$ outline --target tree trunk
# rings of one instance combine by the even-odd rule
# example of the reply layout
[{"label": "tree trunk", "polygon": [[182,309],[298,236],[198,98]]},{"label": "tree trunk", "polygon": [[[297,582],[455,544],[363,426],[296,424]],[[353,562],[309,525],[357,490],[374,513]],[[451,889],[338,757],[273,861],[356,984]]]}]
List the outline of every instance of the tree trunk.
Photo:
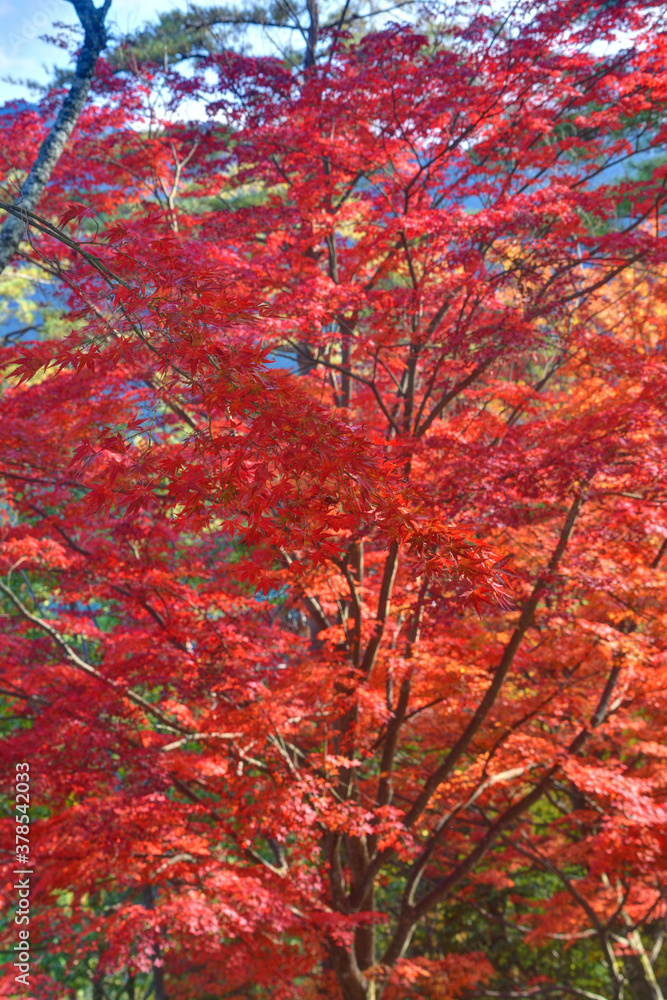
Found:
[{"label": "tree trunk", "polygon": [[318,0],[307,0],[307,6],[309,17],[309,23],[307,31],[307,45],[304,62],[304,68],[308,69],[315,65],[316,57],[316,49],[319,33],[319,17]]},{"label": "tree trunk", "polygon": [[[153,990],[154,1000],[167,1000],[162,957],[160,948],[156,945],[153,952]],[[146,885],[143,889],[142,893],[144,906],[149,910],[155,909],[155,894],[152,886]]]},{"label": "tree trunk", "polygon": [[374,984],[368,980],[358,965],[354,945],[346,946],[330,940],[328,947],[330,959],[340,987],[343,1000],[375,1000],[375,993]]},{"label": "tree trunk", "polygon": [[[91,0],[71,0],[85,33],[83,44],[78,56],[73,80],[56,119],[40,148],[36,159],[24,183],[14,204],[14,208],[32,211],[36,208],[64,148],[75,127],[86,100],[98,58],[107,43],[105,19],[112,0],[105,0],[102,7],[96,8]],[[5,269],[18,247],[24,231],[24,222],[19,218],[10,215],[0,229],[0,273]]]}]

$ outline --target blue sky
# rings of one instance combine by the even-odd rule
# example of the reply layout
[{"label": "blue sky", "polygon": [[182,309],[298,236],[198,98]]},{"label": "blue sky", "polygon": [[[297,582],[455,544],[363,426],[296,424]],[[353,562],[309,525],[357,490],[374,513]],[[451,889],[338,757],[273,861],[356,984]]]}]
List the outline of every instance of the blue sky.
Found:
[{"label": "blue sky", "polygon": [[[0,103],[19,98],[31,99],[31,92],[24,86],[11,85],[4,78],[26,79],[45,82],[53,65],[67,65],[69,61],[66,53],[41,40],[39,36],[52,33],[52,22],[79,23],[73,7],[67,0],[0,0]],[[121,31],[131,30],[151,19],[157,12],[178,7],[185,9],[187,0],[112,0],[109,21]],[[98,5],[102,0],[94,0]]]}]

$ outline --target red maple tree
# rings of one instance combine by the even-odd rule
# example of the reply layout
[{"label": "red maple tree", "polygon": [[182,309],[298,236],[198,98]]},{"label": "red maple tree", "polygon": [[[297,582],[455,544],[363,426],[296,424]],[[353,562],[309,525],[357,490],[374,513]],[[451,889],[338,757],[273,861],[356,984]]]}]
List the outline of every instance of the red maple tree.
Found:
[{"label": "red maple tree", "polygon": [[[666,166],[648,159],[665,142],[665,40],[658,8],[650,5],[553,2],[451,22],[447,45],[403,26],[353,40],[334,33],[328,58],[301,73],[274,59],[212,53],[193,78],[149,64],[119,73],[99,64],[95,93],[30,225],[24,265],[49,274],[68,306],[66,334],[12,347],[0,425],[5,521],[0,549],[5,605],[2,684],[15,721],[1,747],[4,769],[28,759],[36,793],[31,834],[37,873],[30,934],[91,974],[95,989],[150,976],[157,1000],[250,995],[341,997],[345,1000],[456,995],[495,975],[484,954],[428,951],[420,928],[444,907],[478,908],[488,887],[511,890],[516,871],[530,867],[559,879],[563,898],[546,913],[515,892],[527,941],[594,933],[614,997],[625,988],[624,953],[637,958],[655,1000],[660,988],[643,935],[664,917],[664,585],[664,242],[661,233]],[[32,986],[36,996],[66,996],[70,975],[46,959]],[[210,124],[168,117],[194,95],[207,103]],[[31,110],[23,156],[29,163],[45,120]],[[638,159],[642,169],[619,180],[615,168]],[[543,988],[531,980],[515,984],[522,996]]]}]

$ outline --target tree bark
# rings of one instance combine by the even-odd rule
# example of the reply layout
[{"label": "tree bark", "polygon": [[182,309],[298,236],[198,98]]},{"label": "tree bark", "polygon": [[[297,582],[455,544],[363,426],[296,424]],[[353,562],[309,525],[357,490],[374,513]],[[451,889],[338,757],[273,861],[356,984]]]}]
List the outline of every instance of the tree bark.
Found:
[{"label": "tree bark", "polygon": [[[153,990],[154,1000],[167,1000],[165,983],[164,970],[160,948],[156,945],[153,951]],[[143,903],[146,909],[150,910],[154,910],[155,906],[155,895],[152,885],[145,885],[142,891]]]},{"label": "tree bark", "polygon": [[319,15],[318,0],[307,0],[307,6],[309,17],[309,22],[306,39],[307,44],[304,62],[304,67],[306,70],[315,65],[316,59],[316,50],[319,34]]},{"label": "tree bark", "polygon": [[[39,150],[38,154],[14,204],[14,208],[32,211],[36,208],[64,148],[75,127],[88,95],[98,57],[107,44],[105,19],[112,0],[105,0],[101,8],[94,7],[93,0],[71,0],[84,30],[84,41],[78,56],[73,81],[55,121]],[[0,229],[0,273],[4,270],[17,250],[24,231],[23,219],[9,216]]]},{"label": "tree bark", "polygon": [[328,941],[328,950],[332,966],[335,972],[342,994],[343,1000],[374,1000],[375,984],[368,980],[358,965],[354,947],[350,948],[333,941]]}]

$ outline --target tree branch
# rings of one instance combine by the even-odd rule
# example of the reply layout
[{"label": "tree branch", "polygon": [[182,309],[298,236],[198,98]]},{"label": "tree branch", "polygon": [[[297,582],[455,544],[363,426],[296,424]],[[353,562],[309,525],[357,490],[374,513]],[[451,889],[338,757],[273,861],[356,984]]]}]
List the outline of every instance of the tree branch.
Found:
[{"label": "tree branch", "polygon": [[[107,36],[104,22],[112,0],[104,0],[102,7],[96,8],[91,0],[71,0],[84,30],[84,42],[78,56],[73,81],[54,123],[42,144],[31,169],[21,188],[14,205],[21,212],[36,208],[57,163],[76,125],[88,95],[98,57],[107,44]],[[25,221],[20,215],[6,219],[0,230],[0,273],[4,270],[19,246],[25,227]]]}]

